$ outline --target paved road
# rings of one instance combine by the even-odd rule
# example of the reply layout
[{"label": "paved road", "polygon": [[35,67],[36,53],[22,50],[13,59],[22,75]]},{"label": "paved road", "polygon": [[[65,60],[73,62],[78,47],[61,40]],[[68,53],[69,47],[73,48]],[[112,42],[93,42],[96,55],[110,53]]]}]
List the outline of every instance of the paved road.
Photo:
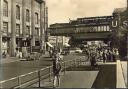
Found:
[{"label": "paved road", "polygon": [[[32,72],[36,70],[38,70],[46,67],[52,65],[52,63],[51,58],[46,57],[42,57],[44,58],[41,58],[41,60],[31,61],[18,61],[9,63],[3,64],[0,65],[0,81],[6,80],[11,78],[16,77],[20,75],[26,74],[27,73]],[[64,60],[66,61],[67,60],[71,60],[71,59],[80,57],[80,55],[79,55],[71,54],[73,55],[64,56]]]}]

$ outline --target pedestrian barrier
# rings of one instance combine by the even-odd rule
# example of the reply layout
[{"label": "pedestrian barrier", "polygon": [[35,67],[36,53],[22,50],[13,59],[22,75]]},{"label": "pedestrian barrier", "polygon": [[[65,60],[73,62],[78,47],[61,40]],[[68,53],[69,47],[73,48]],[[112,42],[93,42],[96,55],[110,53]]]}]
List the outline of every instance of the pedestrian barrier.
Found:
[{"label": "pedestrian barrier", "polygon": [[[20,76],[9,79],[8,80],[0,81],[0,88],[24,88],[29,86],[38,82],[38,86],[40,87],[41,86],[40,82],[45,79],[49,78],[49,82],[51,82],[53,75],[53,66],[50,66],[39,70],[37,70],[33,72],[28,73],[23,75],[20,75]],[[81,65],[82,60],[81,58],[79,59],[75,59],[67,61],[62,62],[62,72],[64,72],[65,74],[66,69],[70,67],[76,67],[80,65]]]},{"label": "pedestrian barrier", "polygon": [[18,79],[19,81],[18,77],[16,77],[6,80],[0,82],[0,88],[10,88],[15,87],[19,85],[18,82],[19,82]]}]

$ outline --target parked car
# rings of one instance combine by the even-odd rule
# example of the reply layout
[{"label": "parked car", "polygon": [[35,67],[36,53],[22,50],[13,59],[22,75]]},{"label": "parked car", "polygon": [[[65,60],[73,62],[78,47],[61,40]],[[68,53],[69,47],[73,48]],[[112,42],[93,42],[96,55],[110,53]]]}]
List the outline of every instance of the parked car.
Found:
[{"label": "parked car", "polygon": [[62,55],[66,55],[70,54],[70,52],[69,48],[64,48],[61,53]]},{"label": "parked car", "polygon": [[35,60],[39,60],[41,56],[41,53],[36,52],[32,52],[32,53],[27,55],[24,59],[20,59],[20,61],[30,61]]},{"label": "parked car", "polygon": [[82,50],[79,48],[78,47],[75,51],[75,53],[82,53]]}]

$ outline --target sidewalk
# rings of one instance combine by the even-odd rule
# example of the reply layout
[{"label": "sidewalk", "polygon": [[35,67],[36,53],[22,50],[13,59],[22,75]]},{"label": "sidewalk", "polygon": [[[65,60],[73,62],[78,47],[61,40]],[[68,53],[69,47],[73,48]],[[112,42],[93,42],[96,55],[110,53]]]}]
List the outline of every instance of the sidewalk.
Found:
[{"label": "sidewalk", "polygon": [[[20,61],[22,59],[15,57],[9,57],[5,58],[2,58],[2,60],[0,60],[0,64],[10,63],[13,62]],[[46,53],[41,56],[42,57],[48,57],[49,55],[47,51]]]},{"label": "sidewalk", "polygon": [[61,83],[59,88],[91,88],[98,74],[98,71],[68,71],[66,75],[67,76],[62,76],[61,79]]},{"label": "sidewalk", "polygon": [[20,61],[20,59],[15,57],[10,57],[6,58],[2,58],[2,61],[1,59],[0,64],[10,63],[13,62]]},{"label": "sidewalk", "polygon": [[[99,71],[66,71],[66,72],[65,76],[64,74],[61,74],[60,86],[56,88],[91,88],[97,76]],[[52,80],[50,83],[48,79],[46,80],[41,81],[41,87],[50,88],[52,88],[53,84]],[[37,87],[38,87],[38,83],[35,84],[28,88]]]}]

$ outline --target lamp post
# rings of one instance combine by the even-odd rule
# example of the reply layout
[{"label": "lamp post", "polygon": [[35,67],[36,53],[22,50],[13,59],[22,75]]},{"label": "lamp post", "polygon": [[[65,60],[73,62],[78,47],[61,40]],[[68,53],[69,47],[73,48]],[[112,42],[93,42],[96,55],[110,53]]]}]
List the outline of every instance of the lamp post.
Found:
[{"label": "lamp post", "polygon": [[1,64],[2,56],[2,32],[0,32],[0,62]]}]

